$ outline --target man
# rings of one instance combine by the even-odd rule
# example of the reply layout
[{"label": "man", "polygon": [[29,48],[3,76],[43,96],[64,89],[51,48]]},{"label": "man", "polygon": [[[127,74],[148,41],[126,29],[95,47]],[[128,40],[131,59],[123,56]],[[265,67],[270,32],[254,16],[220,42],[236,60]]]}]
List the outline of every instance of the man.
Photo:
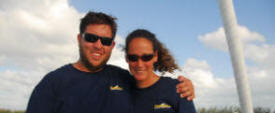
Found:
[{"label": "man", "polygon": [[[110,65],[106,65],[107,62],[115,45],[114,39],[117,29],[117,25],[114,18],[103,13],[89,12],[85,17],[81,19],[80,28],[80,32],[77,37],[78,41],[80,57],[76,63],[64,65],[58,69],[47,74],[35,88],[30,98],[26,113],[129,113],[131,110],[131,97],[129,92],[135,83],[129,72],[118,67]],[[194,96],[193,87],[190,81],[184,78],[184,82],[179,85],[179,92],[181,92],[183,96],[188,96],[191,100]]]}]

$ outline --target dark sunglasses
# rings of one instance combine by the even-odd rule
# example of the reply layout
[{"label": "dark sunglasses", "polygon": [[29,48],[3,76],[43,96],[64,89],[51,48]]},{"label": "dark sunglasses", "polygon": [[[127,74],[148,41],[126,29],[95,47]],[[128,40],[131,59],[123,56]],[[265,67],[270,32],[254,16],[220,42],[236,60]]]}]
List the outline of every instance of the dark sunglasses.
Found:
[{"label": "dark sunglasses", "polygon": [[127,57],[128,60],[133,62],[138,61],[139,57],[142,61],[146,62],[151,60],[152,59],[154,55],[152,54],[145,54],[141,56],[128,54]]},{"label": "dark sunglasses", "polygon": [[93,34],[87,33],[85,33],[85,35],[84,33],[82,37],[86,40],[85,41],[93,43],[97,41],[99,38],[100,40],[102,44],[102,45],[109,46],[112,44],[113,38],[103,37],[98,36]]}]

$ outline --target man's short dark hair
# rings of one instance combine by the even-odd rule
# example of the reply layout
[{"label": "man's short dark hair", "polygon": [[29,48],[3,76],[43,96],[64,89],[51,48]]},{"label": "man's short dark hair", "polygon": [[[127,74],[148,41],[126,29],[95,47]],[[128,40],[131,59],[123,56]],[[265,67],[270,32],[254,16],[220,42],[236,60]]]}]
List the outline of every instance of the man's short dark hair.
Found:
[{"label": "man's short dark hair", "polygon": [[116,34],[117,30],[117,23],[115,22],[116,18],[101,12],[94,12],[90,11],[81,19],[80,28],[80,32],[82,35],[85,31],[87,26],[93,24],[103,24],[110,25],[112,32],[112,38],[114,38]]}]

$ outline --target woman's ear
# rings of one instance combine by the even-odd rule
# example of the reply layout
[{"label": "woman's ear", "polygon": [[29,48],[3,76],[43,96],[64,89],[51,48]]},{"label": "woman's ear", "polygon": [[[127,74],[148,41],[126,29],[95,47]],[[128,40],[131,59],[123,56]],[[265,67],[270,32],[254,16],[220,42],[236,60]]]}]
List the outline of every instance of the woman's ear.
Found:
[{"label": "woman's ear", "polygon": [[154,62],[157,62],[158,60],[158,51],[155,51],[154,54],[153,58]]}]

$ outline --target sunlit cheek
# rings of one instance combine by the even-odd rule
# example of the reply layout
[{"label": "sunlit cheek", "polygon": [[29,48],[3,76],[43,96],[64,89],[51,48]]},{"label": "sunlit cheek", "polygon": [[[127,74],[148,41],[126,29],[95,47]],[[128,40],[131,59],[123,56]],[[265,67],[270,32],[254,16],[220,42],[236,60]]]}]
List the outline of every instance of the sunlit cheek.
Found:
[{"label": "sunlit cheek", "polygon": [[80,45],[81,50],[83,54],[87,54],[87,50],[88,50],[87,46],[86,46],[82,44],[83,45]]},{"label": "sunlit cheek", "polygon": [[149,71],[153,70],[153,62],[147,62],[146,65],[147,70],[151,70]]},{"label": "sunlit cheek", "polygon": [[132,70],[135,66],[135,63],[129,62],[129,65]]},{"label": "sunlit cheek", "polygon": [[133,62],[129,62],[129,67],[131,72],[134,73],[135,71],[136,65],[137,64]]},{"label": "sunlit cheek", "polygon": [[104,47],[103,50],[103,52],[107,55],[111,54],[112,50],[112,48],[110,47]]},{"label": "sunlit cheek", "polygon": [[82,47],[84,50],[84,51],[88,51],[92,50],[92,46],[89,44],[83,44]]}]

